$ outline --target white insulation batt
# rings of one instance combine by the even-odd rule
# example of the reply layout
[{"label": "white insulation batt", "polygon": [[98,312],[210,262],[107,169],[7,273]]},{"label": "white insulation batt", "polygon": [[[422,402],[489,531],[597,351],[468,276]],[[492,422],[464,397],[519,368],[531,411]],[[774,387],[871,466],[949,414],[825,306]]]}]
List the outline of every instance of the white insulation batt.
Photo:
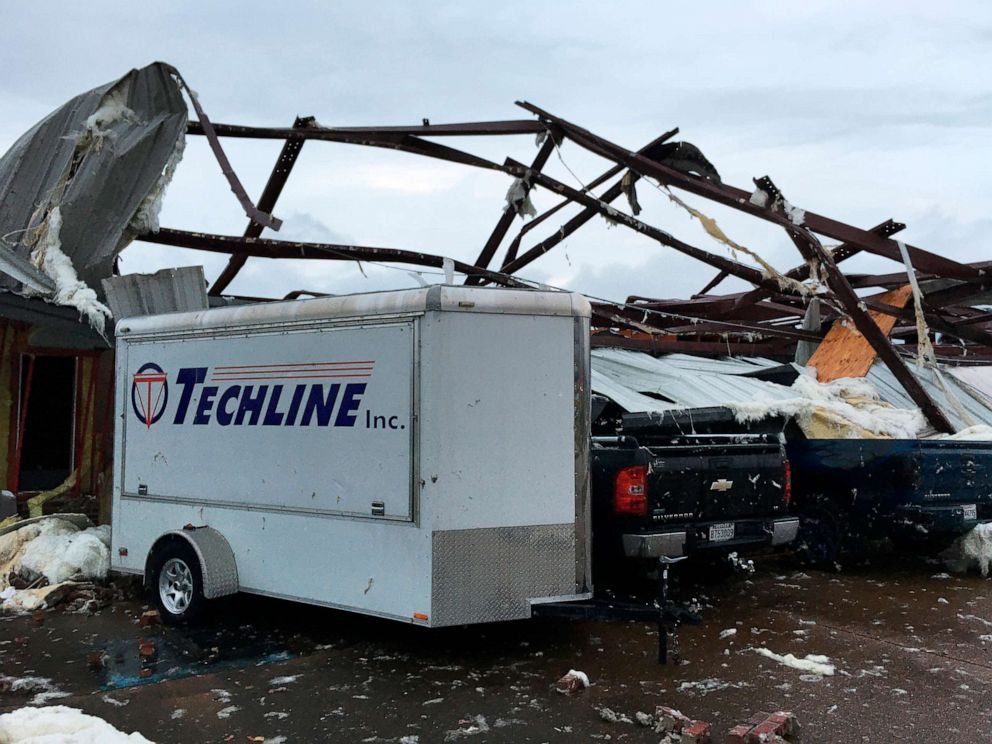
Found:
[{"label": "white insulation batt", "polygon": [[780,655],[766,648],[762,647],[753,649],[756,653],[785,666],[821,676],[833,676],[835,672],[835,667],[826,655],[807,654],[804,658],[799,658],[790,653]]},{"label": "white insulation batt", "polygon": [[62,250],[61,237],[62,219],[60,207],[55,206],[50,211],[42,228],[43,233],[31,255],[32,262],[54,281],[55,289],[52,301],[56,304],[75,307],[98,333],[103,334],[106,321],[113,319],[110,310],[98,300],[96,292],[79,279],[72,261]]},{"label": "white insulation batt", "polygon": [[789,389],[794,397],[780,398],[759,395],[755,400],[728,403],[741,423],[760,420],[771,415],[781,415],[794,418],[803,430],[810,434],[814,428],[814,418],[829,422],[837,437],[859,438],[866,432],[882,437],[901,439],[915,439],[926,427],[927,423],[919,409],[899,409],[882,401],[876,389],[865,379],[842,378],[828,383],[819,383],[811,371],[800,375]]},{"label": "white insulation batt", "polygon": [[958,538],[943,555],[945,561],[949,569],[959,573],[963,573],[975,569],[979,571],[983,577],[988,577],[992,567],[992,523],[978,524],[972,530]]},{"label": "white insulation batt", "polygon": [[0,716],[0,744],[154,744],[139,733],[125,734],[102,719],[85,713],[80,710],[63,706],[44,707],[25,707]]},{"label": "white insulation batt", "polygon": [[[106,580],[110,565],[110,526],[81,528],[72,522],[54,516],[30,522],[0,536],[0,612],[9,613],[30,612],[44,607],[54,588],[69,582]],[[30,587],[41,585],[33,588],[16,589],[8,582],[11,576],[17,576]]]}]

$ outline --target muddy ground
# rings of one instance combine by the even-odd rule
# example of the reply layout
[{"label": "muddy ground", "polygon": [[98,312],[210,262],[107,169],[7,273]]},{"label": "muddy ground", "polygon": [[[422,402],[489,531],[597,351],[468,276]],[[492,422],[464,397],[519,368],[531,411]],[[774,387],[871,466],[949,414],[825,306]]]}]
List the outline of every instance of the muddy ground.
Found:
[{"label": "muddy ground", "polygon": [[[891,557],[876,566],[845,574],[800,572],[781,559],[762,560],[755,575],[697,589],[705,623],[679,632],[683,664],[658,666],[655,628],[643,623],[542,619],[483,627],[429,630],[280,601],[243,597],[223,601],[210,625],[196,630],[138,626],[143,602],[129,599],[90,616],[50,612],[41,625],[28,617],[0,619],[0,675],[48,677],[52,691],[39,697],[0,693],[0,713],[34,701],[75,706],[159,742],[283,741],[292,742],[380,742],[418,736],[420,744],[449,741],[490,742],[658,741],[658,735],[634,723],[607,723],[599,713],[604,706],[629,717],[663,703],[713,723],[716,742],[728,728],[759,710],[793,709],[803,726],[802,742],[992,742],[992,583],[977,576],[951,577],[927,562]],[[782,665],[753,651],[759,646],[780,653],[827,655],[837,670],[824,678]],[[571,668],[585,671],[593,685],[570,698],[554,692],[553,683]],[[155,641],[156,657],[143,663],[138,651],[142,637]]]}]

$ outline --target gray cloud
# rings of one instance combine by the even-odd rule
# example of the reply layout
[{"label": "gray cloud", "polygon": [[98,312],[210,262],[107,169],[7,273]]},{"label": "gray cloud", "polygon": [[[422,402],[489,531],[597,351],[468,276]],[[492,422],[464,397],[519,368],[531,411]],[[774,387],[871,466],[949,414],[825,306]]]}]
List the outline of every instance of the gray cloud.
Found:
[{"label": "gray cloud", "polygon": [[[751,177],[770,173],[795,204],[867,227],[890,217],[908,222],[907,240],[963,259],[987,256],[988,150],[992,132],[992,45],[992,8],[980,0],[940,5],[892,0],[854,6],[823,0],[785,5],[772,0],[680,6],[628,2],[555,4],[514,0],[482,6],[445,0],[428,4],[285,2],[277,12],[255,10],[241,2],[120,3],[96,0],[82,5],[13,4],[4,9],[5,43],[0,49],[1,150],[64,99],[159,57],[181,68],[215,121],[285,126],[298,114],[312,114],[330,126],[494,119],[527,116],[512,101],[526,98],[632,148],[676,125],[716,163],[728,182],[748,187]],[[308,142],[275,212],[287,221],[282,236],[419,249],[473,261],[501,210],[509,178],[495,174],[351,147]],[[598,220],[526,270],[527,275],[605,296],[639,293],[681,297],[701,288],[714,271]],[[241,234],[247,222],[203,143],[192,138],[162,212],[164,226]],[[335,292],[414,284],[405,271],[366,267],[368,279],[348,263],[250,261],[232,290],[277,296],[300,286]],[[785,268],[797,262],[792,245],[767,226],[705,204],[731,235]],[[227,262],[224,256],[139,244],[124,253],[126,272],[202,262],[210,278]],[[250,194],[260,194],[279,149],[277,142],[232,141],[224,143]],[[645,186],[642,201],[651,220],[708,250],[723,251]],[[486,144],[473,138],[453,143],[495,158],[532,159],[533,139],[528,137]],[[571,143],[561,151],[570,168],[586,181],[608,166]],[[572,175],[553,157],[547,169],[556,177],[574,184]],[[892,262],[866,257],[858,260],[883,272],[897,269]],[[556,199],[538,193],[539,208]]]}]

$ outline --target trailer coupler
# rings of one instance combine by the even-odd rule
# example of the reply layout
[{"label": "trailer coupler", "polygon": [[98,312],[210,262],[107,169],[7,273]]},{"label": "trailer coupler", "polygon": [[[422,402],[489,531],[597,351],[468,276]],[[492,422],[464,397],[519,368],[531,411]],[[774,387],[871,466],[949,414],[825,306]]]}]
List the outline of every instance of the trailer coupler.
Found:
[{"label": "trailer coupler", "polygon": [[552,602],[532,605],[532,615],[536,617],[563,617],[594,620],[636,620],[656,622],[658,631],[658,664],[666,664],[671,650],[674,657],[677,652],[677,631],[680,624],[698,625],[701,621],[699,615],[683,605],[671,601],[668,586],[670,566],[681,561],[685,557],[671,558],[663,556],[658,559],[658,595],[654,602],[621,601],[610,598],[596,597],[588,601],[566,602]]}]

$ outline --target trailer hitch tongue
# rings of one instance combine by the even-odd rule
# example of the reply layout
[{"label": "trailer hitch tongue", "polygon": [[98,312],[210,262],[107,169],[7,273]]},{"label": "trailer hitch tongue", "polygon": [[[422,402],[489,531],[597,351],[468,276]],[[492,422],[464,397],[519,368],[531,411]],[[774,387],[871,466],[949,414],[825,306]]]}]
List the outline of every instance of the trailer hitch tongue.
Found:
[{"label": "trailer hitch tongue", "polygon": [[695,625],[701,622],[699,615],[684,606],[672,602],[669,596],[668,580],[670,567],[686,559],[685,555],[674,558],[662,555],[658,559],[658,664],[667,664],[670,649],[674,661],[679,662],[680,656],[677,632],[679,624],[684,623]]}]

